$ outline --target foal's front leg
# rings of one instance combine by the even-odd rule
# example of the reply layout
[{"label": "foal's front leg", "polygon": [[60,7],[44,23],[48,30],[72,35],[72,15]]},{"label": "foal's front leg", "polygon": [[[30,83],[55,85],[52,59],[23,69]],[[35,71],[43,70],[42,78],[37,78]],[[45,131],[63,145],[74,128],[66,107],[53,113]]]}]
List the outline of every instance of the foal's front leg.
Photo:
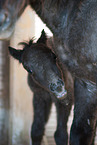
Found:
[{"label": "foal's front leg", "polygon": [[71,129],[70,145],[93,145],[93,141],[95,134],[96,125],[97,117],[97,86],[95,84],[88,82],[90,81],[80,80],[76,79],[75,82],[75,88],[74,92],[75,96],[75,101],[74,114],[74,118],[73,123]]},{"label": "foal's front leg", "polygon": [[62,104],[61,102],[57,101],[56,103],[57,115],[57,129],[55,133],[55,137],[56,145],[67,145],[68,143],[68,138],[67,127],[67,123],[71,108],[71,103],[67,105],[64,104],[66,103]]},{"label": "foal's front leg", "polygon": [[52,102],[48,92],[47,92],[44,90],[40,88],[40,92],[38,89],[38,92],[34,92],[33,104],[34,112],[34,120],[32,126],[31,134],[32,142],[33,145],[41,145],[41,143],[44,133],[45,125],[48,119],[50,112]]},{"label": "foal's front leg", "polygon": [[28,75],[28,84],[32,92],[34,92],[33,101],[33,107],[34,111],[33,122],[31,132],[32,144],[35,145],[41,145],[41,143],[44,133],[45,125],[48,120],[49,115],[50,113],[52,102],[50,94],[45,90],[38,85],[34,81],[30,75]]}]

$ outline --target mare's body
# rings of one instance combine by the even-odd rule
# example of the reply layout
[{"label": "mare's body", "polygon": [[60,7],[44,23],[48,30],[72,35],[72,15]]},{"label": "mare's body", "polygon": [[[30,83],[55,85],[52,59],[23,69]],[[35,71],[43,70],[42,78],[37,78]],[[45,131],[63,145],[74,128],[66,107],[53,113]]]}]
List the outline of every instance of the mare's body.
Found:
[{"label": "mare's body", "polygon": [[74,85],[75,93],[75,102],[74,115],[74,119],[71,130],[70,144],[73,145],[90,145],[92,144],[96,126],[97,118],[97,0],[43,0],[30,0],[30,3],[32,7],[40,17],[46,24],[49,27],[53,34],[54,38],[55,52],[60,61],[62,65],[62,71],[66,67],[72,74],[74,78],[75,82],[75,87]]},{"label": "mare's body", "polygon": [[23,12],[28,3],[28,0],[0,0],[0,39],[3,40],[9,39],[13,32],[14,28],[16,22]]}]

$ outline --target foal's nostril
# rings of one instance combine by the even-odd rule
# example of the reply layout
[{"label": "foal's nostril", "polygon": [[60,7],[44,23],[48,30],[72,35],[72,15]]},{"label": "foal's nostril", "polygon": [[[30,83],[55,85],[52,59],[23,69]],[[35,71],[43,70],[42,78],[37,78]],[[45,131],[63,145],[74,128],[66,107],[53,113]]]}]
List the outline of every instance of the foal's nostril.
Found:
[{"label": "foal's nostril", "polygon": [[55,91],[56,87],[56,85],[52,83],[51,83],[50,87],[51,91]]},{"label": "foal's nostril", "polygon": [[63,86],[64,84],[64,83],[60,78],[57,83],[57,85]]},{"label": "foal's nostril", "polygon": [[62,84],[58,85],[52,83],[50,86],[51,91],[61,92],[62,90],[62,85],[60,85]]}]

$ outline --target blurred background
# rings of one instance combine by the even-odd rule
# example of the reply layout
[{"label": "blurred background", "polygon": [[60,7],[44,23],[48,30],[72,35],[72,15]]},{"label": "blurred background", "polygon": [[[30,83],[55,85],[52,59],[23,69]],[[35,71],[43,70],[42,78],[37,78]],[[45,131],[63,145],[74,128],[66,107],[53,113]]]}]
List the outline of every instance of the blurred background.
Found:
[{"label": "blurred background", "polygon": [[[33,108],[32,104],[33,94],[30,90],[27,83],[27,72],[23,69],[22,65],[11,57],[10,56],[8,52],[8,47],[9,45],[16,48],[20,48],[22,47],[18,45],[19,42],[27,40],[29,41],[32,37],[35,37],[35,41],[38,39],[41,34],[42,29],[44,29],[48,36],[51,38],[52,34],[48,28],[42,22],[32,9],[28,5],[24,12],[16,23],[15,30],[10,40],[10,42],[8,41],[0,41],[0,145],[30,145],[31,143],[30,134],[31,126],[33,119]],[[46,131],[43,140],[43,145],[55,145],[53,135],[56,129],[56,110],[54,105],[53,104],[49,121],[46,126]],[[73,112],[73,108],[72,106],[71,114],[69,118],[68,125],[68,133],[70,130],[71,123],[72,121]],[[97,145],[97,137],[95,140],[95,145]]]}]

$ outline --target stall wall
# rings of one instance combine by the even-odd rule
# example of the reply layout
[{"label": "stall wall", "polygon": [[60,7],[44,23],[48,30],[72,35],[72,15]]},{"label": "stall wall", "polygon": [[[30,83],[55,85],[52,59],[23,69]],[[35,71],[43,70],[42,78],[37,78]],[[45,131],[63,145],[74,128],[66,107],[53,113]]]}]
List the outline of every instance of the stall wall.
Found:
[{"label": "stall wall", "polygon": [[[21,64],[19,64],[19,62],[15,60],[11,57],[10,62],[10,125],[9,129],[10,127],[9,133],[10,131],[10,136],[9,145],[25,145],[30,144],[30,131],[32,120],[33,113],[32,100],[32,95],[33,95],[29,88],[27,84],[27,73],[23,68]],[[18,45],[19,42],[31,39],[34,35],[35,34],[34,29],[35,25],[34,24],[35,20],[34,13],[30,7],[28,6],[23,14],[18,21],[15,28],[15,31],[12,36],[10,41],[10,45],[18,49],[20,49],[23,47]]]}]

